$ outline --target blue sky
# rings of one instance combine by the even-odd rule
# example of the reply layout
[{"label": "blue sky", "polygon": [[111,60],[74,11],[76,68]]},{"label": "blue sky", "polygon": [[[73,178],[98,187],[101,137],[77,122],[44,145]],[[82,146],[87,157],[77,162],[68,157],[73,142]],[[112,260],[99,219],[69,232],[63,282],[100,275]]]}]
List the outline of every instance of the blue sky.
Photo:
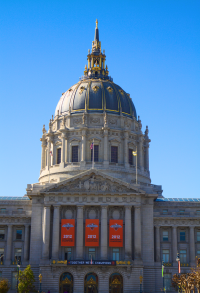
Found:
[{"label": "blue sky", "polygon": [[152,183],[162,185],[164,197],[200,197],[198,190],[200,163],[200,139],[199,135],[200,117],[200,1],[145,1],[141,0],[135,1],[32,1],[6,1],[0,0],[0,58],[1,142],[0,146],[1,160],[1,196],[23,196],[26,192],[26,185],[38,181],[40,166],[42,125],[47,125],[54,111],[62,93],[78,81],[84,70],[88,50],[94,37],[95,21],[98,17],[102,47],[106,52],[108,69],[115,82],[130,94],[143,125],[143,131],[148,124],[151,142],[150,149],[150,167]]}]

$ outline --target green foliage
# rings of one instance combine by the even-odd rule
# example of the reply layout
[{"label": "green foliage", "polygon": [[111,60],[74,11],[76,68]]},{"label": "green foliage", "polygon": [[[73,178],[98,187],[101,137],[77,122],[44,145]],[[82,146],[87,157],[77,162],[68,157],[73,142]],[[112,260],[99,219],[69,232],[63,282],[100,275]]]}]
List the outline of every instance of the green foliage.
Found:
[{"label": "green foliage", "polygon": [[10,285],[7,279],[1,279],[0,282],[0,293],[7,293],[10,288]]},{"label": "green foliage", "polygon": [[33,272],[30,265],[29,265],[23,270],[25,271],[19,271],[19,277],[18,292],[21,293],[25,293],[36,292],[34,284],[35,280]]}]

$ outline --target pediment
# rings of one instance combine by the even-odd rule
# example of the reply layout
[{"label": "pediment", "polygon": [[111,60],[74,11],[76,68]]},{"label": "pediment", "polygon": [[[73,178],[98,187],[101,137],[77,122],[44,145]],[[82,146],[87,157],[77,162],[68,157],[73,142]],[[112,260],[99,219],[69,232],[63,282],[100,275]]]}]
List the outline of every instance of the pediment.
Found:
[{"label": "pediment", "polygon": [[79,193],[93,193],[101,194],[105,193],[106,194],[110,193],[127,194],[144,194],[146,192],[136,187],[132,184],[130,184],[116,178],[110,176],[106,174],[101,171],[95,169],[91,169],[91,170],[80,173],[80,174],[49,187],[42,190],[41,193]]}]

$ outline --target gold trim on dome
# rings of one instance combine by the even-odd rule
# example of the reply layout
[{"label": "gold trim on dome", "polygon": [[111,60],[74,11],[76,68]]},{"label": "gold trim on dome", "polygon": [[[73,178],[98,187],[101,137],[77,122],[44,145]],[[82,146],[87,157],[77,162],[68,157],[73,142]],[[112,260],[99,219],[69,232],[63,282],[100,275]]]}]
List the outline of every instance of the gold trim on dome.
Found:
[{"label": "gold trim on dome", "polygon": [[107,89],[109,93],[113,93],[113,87],[112,89],[109,85],[109,87],[107,87]]},{"label": "gold trim on dome", "polygon": [[100,88],[96,85],[92,87],[92,90],[96,93],[99,89]]},{"label": "gold trim on dome", "polygon": [[120,89],[119,92],[120,92],[123,97],[124,95],[124,91]]},{"label": "gold trim on dome", "polygon": [[79,90],[79,94],[82,94],[85,89],[84,85],[83,87],[82,85]]}]

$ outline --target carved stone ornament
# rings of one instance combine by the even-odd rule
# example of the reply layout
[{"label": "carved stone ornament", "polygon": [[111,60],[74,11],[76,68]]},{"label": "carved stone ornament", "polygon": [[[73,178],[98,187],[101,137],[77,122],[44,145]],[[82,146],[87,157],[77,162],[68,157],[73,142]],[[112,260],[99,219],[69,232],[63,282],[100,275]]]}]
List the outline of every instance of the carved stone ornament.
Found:
[{"label": "carved stone ornament", "polygon": [[109,85],[109,87],[107,87],[107,89],[109,93],[113,93],[113,87],[112,89]]},{"label": "carved stone ornament", "polygon": [[193,220],[188,219],[186,220],[169,219],[154,219],[154,225],[165,226],[199,226],[200,224],[200,220],[197,219]]},{"label": "carved stone ornament", "polygon": [[100,123],[100,118],[95,118],[91,117],[90,119],[90,123],[94,123],[95,124]]},{"label": "carved stone ornament", "polygon": [[118,220],[119,219],[123,219],[124,216],[123,207],[113,207],[109,209],[109,215],[110,219]]},{"label": "carved stone ornament", "polygon": [[117,125],[117,119],[109,119],[109,123],[115,125]]},{"label": "carved stone ornament", "polygon": [[74,118],[73,121],[74,125],[82,124],[82,118]]},{"label": "carved stone ornament", "polygon": [[[82,191],[93,192],[103,192],[107,193],[107,192],[128,193],[130,192],[130,189],[117,183],[113,183],[111,180],[107,180],[99,176],[94,175],[86,179],[83,178],[79,180],[78,179],[74,182],[70,182],[65,186],[53,190],[51,191],[60,192],[78,192]],[[118,198],[115,199],[118,201]]]},{"label": "carved stone ornament", "polygon": [[99,87],[97,86],[93,86],[92,89],[95,93],[99,90]]}]

